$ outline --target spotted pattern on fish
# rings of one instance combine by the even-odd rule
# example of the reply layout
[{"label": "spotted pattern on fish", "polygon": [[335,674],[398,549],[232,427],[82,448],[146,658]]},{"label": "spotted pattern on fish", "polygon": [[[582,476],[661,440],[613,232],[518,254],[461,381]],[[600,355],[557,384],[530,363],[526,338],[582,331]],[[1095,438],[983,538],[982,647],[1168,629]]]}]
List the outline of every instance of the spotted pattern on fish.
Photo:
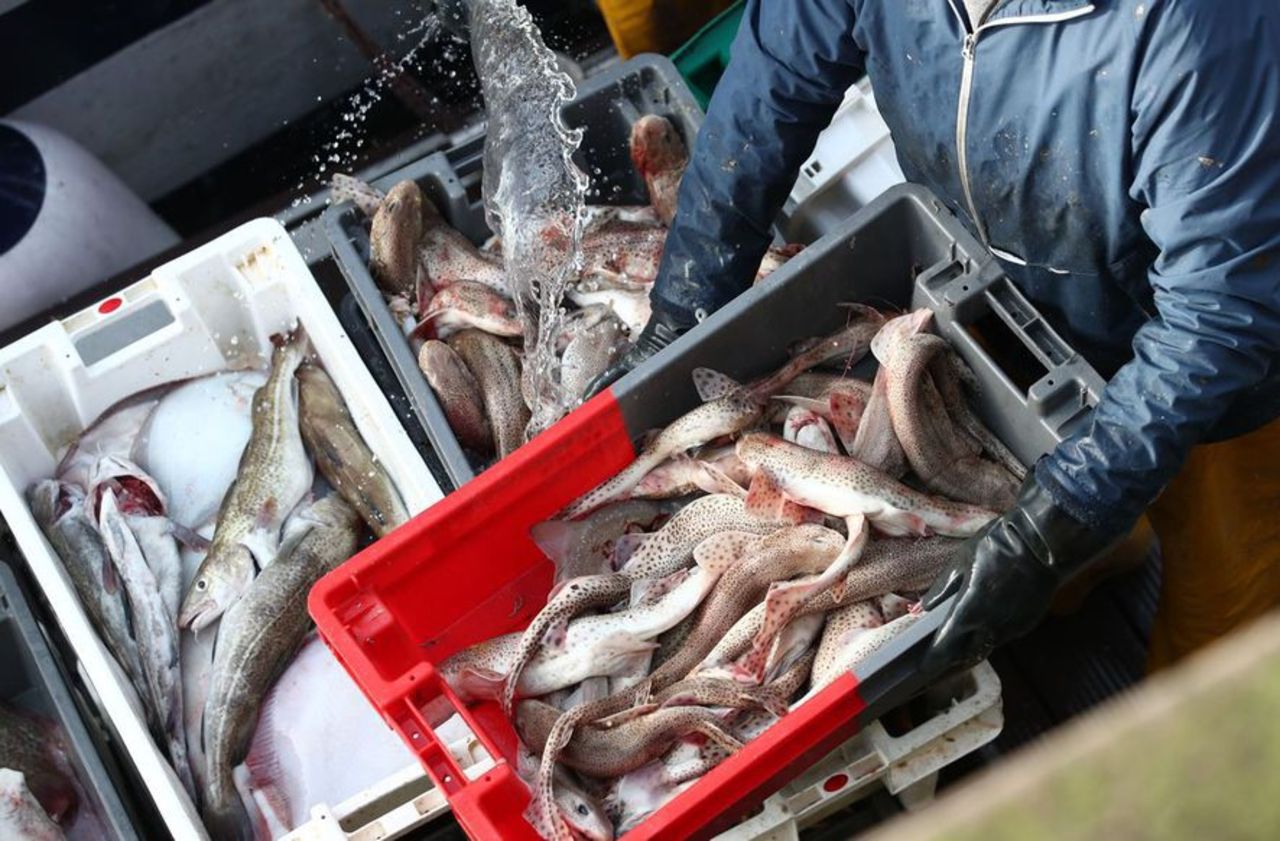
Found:
[{"label": "spotted pattern on fish", "polygon": [[[579,727],[559,754],[559,760],[569,767],[589,776],[603,778],[620,776],[661,755],[676,738],[692,732],[701,733],[732,750],[741,749],[741,743],[724,732],[719,714],[710,709],[692,706],[658,709],[606,730],[589,727]],[[516,727],[522,741],[536,753],[544,753],[552,748],[549,737],[562,712],[538,701],[523,701],[517,706]]]},{"label": "spotted pattern on fish", "polygon": [[851,446],[847,448],[847,454],[895,479],[905,474],[907,466],[905,455],[895,433],[889,411],[888,394],[888,373],[882,368],[876,372],[871,392],[861,415],[857,431]]},{"label": "spotted pattern on fish", "polygon": [[632,580],[620,573],[576,578],[569,581],[538,613],[523,633],[504,685],[502,700],[503,710],[510,714],[518,680],[525,665],[543,643],[544,635],[558,627],[562,635],[569,619],[589,609],[608,606],[616,603],[630,591]]},{"label": "spotted pattern on fish", "polygon": [[423,206],[425,199],[416,183],[406,180],[398,183],[387,193],[373,217],[370,233],[370,270],[385,293],[412,297],[417,294],[418,280],[418,250],[423,232]]},{"label": "spotted pattern on fish", "polygon": [[[837,600],[833,589],[818,593],[805,603],[799,616],[827,613],[840,607],[842,601],[846,603],[874,598],[896,591],[912,592],[927,589],[952,560],[962,541],[945,537],[930,537],[921,539],[908,538],[874,539],[868,543],[859,562],[849,570],[845,578],[843,600]],[[701,670],[719,667],[731,662],[748,651],[763,622],[766,604],[761,603],[743,616],[721,639],[697,668]]]},{"label": "spotted pattern on fish", "polygon": [[720,494],[705,496],[695,500],[672,517],[660,530],[649,537],[621,571],[633,580],[662,577],[687,565],[695,548],[706,539],[721,532],[738,531],[763,535],[779,529],[779,523],[760,519],[748,513],[742,500],[730,495]]},{"label": "spotted pattern on fish", "polygon": [[494,446],[492,432],[484,412],[483,394],[478,381],[451,347],[442,341],[428,340],[421,348],[418,359],[420,368],[441,404],[450,428],[463,446],[483,454],[491,452]]},{"label": "spotted pattern on fish", "polygon": [[865,632],[885,625],[885,619],[879,609],[877,599],[867,599],[830,612],[827,624],[817,650],[813,671],[813,681],[815,685],[829,683],[846,659],[846,651],[853,642]]},{"label": "spotted pattern on fish", "polygon": [[430,300],[421,302],[422,318],[412,334],[419,337],[445,339],[462,330],[473,328],[495,336],[510,338],[522,337],[524,330],[523,324],[519,318],[514,301],[484,285],[468,281],[459,281],[436,293]]},{"label": "spotted pattern on fish", "polygon": [[797,615],[806,603],[815,595],[828,589],[834,589],[837,601],[843,597],[845,579],[851,567],[858,562],[869,540],[869,528],[861,515],[849,518],[848,537],[840,553],[818,577],[793,581],[777,581],[771,585],[765,599],[765,610],[762,624],[753,641],[751,649],[739,665],[757,680],[762,679],[773,642],[788,622]]},{"label": "spotted pattern on fish", "polygon": [[821,453],[791,444],[771,435],[752,432],[738,441],[738,454],[748,466],[777,486],[787,498],[837,517],[862,513],[887,534],[898,536],[906,534],[926,535],[934,533],[952,536],[970,536],[995,517],[994,512],[976,506],[957,503],[920,493],[853,458]]},{"label": "spotted pattern on fish", "polygon": [[831,633],[830,625],[819,648],[820,666],[816,659],[811,682],[811,692],[819,691],[843,674],[851,670],[876,651],[885,647],[919,618],[917,614],[909,613],[886,624],[862,630],[852,629],[842,636],[833,639],[824,655],[822,646],[827,643],[827,634]]},{"label": "spotted pattern on fish", "polygon": [[448,344],[460,357],[479,383],[499,459],[507,456],[523,443],[525,428],[529,420],[530,412],[521,395],[521,365],[515,353],[507,344],[492,336],[479,330],[464,330],[450,338]]},{"label": "spotted pattern on fish", "polygon": [[648,472],[676,453],[682,453],[724,436],[734,435],[751,426],[759,419],[763,409],[763,404],[740,391],[722,398],[705,403],[679,418],[667,427],[649,444],[645,447],[633,462],[613,477],[569,505],[562,515],[571,518],[584,514],[612,500],[626,497]]}]

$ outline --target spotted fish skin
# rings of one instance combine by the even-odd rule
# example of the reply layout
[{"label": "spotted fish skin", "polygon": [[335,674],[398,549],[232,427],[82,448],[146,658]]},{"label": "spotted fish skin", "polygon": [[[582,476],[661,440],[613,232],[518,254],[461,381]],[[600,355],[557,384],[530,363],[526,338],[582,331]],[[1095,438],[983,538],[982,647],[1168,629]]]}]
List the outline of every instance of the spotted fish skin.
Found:
[{"label": "spotted fish skin", "polygon": [[495,337],[477,330],[464,330],[450,338],[448,344],[460,357],[479,383],[487,416],[492,430],[498,457],[503,458],[519,447],[524,441],[524,431],[531,414],[521,395],[521,366],[515,351]]},{"label": "spotted fish skin", "polygon": [[[682,706],[656,710],[637,717],[609,730],[586,727],[578,729],[560,754],[560,760],[567,766],[591,777],[604,778],[622,775],[661,755],[675,739],[692,732],[700,732],[728,742],[731,750],[741,745],[721,729],[722,719],[714,710],[701,707]],[[557,709],[537,701],[525,701],[517,706],[516,726],[522,740],[535,752],[541,752],[548,747],[548,738],[556,721],[563,714]]]},{"label": "spotted fish skin", "polygon": [[410,336],[445,339],[461,330],[476,329],[495,336],[509,338],[522,337],[524,330],[513,301],[504,295],[482,284],[469,281],[458,281],[435,294],[429,301],[421,300],[422,318]]},{"label": "spotted fish skin", "polygon": [[687,677],[743,615],[763,599],[771,584],[801,575],[822,573],[847,544],[845,538],[837,532],[819,525],[807,524],[776,531],[753,546],[744,558],[726,573],[698,613],[698,619],[682,646],[650,676],[651,689],[656,692],[677,681]]},{"label": "spotted fish skin", "polygon": [[909,488],[877,470],[853,458],[822,453],[792,444],[772,435],[752,433],[740,439],[737,454],[757,475],[774,484],[779,492],[788,499],[839,518],[862,513],[885,533],[895,536],[939,534],[960,537],[970,536],[996,517],[995,513],[987,509],[932,497]]},{"label": "spotted fish skin", "polygon": [[657,532],[651,535],[632,556],[621,572],[633,580],[664,577],[689,564],[694,550],[701,542],[718,533],[728,531],[738,531],[764,535],[780,529],[782,524],[759,518],[748,513],[741,499],[727,494],[713,494],[696,499],[677,513]]},{"label": "spotted fish skin", "polygon": [[396,184],[379,204],[372,220],[370,234],[370,270],[378,284],[387,294],[402,295],[412,298],[418,292],[418,251],[424,228],[423,206],[426,200],[416,183],[406,180]]},{"label": "spotted fish skin", "polygon": [[494,449],[493,435],[485,413],[483,393],[477,380],[461,359],[447,343],[437,340],[429,340],[423,344],[418,357],[419,367],[440,402],[452,431],[463,446],[482,454],[488,454]]},{"label": "spotted fish skin", "polygon": [[886,622],[876,599],[867,599],[846,606],[831,612],[828,616],[827,624],[817,650],[812,676],[815,685],[825,685],[835,678],[846,660],[846,649],[865,632],[883,626]]},{"label": "spotted fish skin", "polygon": [[630,592],[632,581],[627,576],[619,574],[607,574],[576,578],[567,582],[534,618],[521,636],[520,643],[506,678],[502,698],[503,710],[510,714],[518,680],[525,665],[543,643],[544,636],[553,626],[566,625],[570,619],[589,609],[606,607],[616,603]]},{"label": "spotted fish skin", "polygon": [[980,457],[982,446],[953,420],[930,372],[934,368],[940,369],[951,352],[949,344],[942,337],[923,331],[933,313],[926,309],[894,319],[877,338],[877,356],[885,373],[889,412],[894,432],[912,469],[931,491],[962,501],[1003,509],[1013,504],[1017,480],[1000,465]]},{"label": "spotted fish skin", "polygon": [[[927,589],[950,562],[962,541],[955,539],[935,536],[921,539],[905,538],[873,539],[867,546],[858,564],[852,567],[846,575],[842,598],[837,599],[835,591],[829,590],[817,594],[804,604],[797,618],[830,612],[850,603],[878,597],[891,592],[913,592]],[[763,624],[766,604],[760,603],[742,617],[720,640],[699,666],[699,670],[724,666],[747,652]]]},{"label": "spotted fish skin", "polygon": [[307,341],[299,330],[281,339],[274,349],[268,381],[255,393],[252,404],[252,432],[240,461],[236,479],[222,504],[211,546],[186,594],[178,620],[179,626],[198,631],[212,622],[239,599],[253,577],[255,568],[266,568],[275,557],[284,520],[312,486],[312,465],[304,447],[299,426],[298,389],[295,374],[305,357]]},{"label": "spotted fish skin", "polygon": [[741,392],[736,392],[724,397],[706,402],[673,422],[645,447],[633,462],[609,480],[569,505],[562,514],[568,518],[578,517],[612,500],[625,497],[649,472],[677,453],[682,453],[721,437],[733,435],[753,425],[762,414],[764,404]]},{"label": "spotted fish skin", "polygon": [[[884,647],[919,619],[917,614],[908,613],[890,622],[867,628],[850,628],[842,635],[834,638],[828,643],[828,634],[832,634],[832,621],[819,647],[819,658],[823,661],[820,668],[816,660],[814,672],[811,678],[811,694],[820,690],[878,650]],[[846,609],[853,616],[852,607]]]}]

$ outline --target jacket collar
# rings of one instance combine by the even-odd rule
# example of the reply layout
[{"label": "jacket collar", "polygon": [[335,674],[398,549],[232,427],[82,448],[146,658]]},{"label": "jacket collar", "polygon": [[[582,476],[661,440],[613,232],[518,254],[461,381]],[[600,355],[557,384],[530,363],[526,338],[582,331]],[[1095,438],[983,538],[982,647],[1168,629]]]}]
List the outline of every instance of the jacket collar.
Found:
[{"label": "jacket collar", "polygon": [[1091,0],[1000,0],[983,21],[989,23],[999,20],[1013,20],[1017,19],[1050,17],[1079,10],[1092,5]]},{"label": "jacket collar", "polygon": [[[997,0],[995,6],[983,20],[984,24],[1002,20],[1009,22],[1024,19],[1029,23],[1051,23],[1052,20],[1041,20],[1085,8],[1092,4],[1092,0]],[[964,0],[945,0],[960,14],[959,10],[964,8]]]}]

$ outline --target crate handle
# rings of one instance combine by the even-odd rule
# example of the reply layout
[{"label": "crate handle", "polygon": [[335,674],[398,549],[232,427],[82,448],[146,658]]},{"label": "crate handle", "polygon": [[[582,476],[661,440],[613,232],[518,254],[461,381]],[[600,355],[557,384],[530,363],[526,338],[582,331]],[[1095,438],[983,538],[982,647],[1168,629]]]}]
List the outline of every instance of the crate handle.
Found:
[{"label": "crate handle", "polygon": [[[105,311],[113,314],[110,318],[75,335],[73,344],[84,365],[88,367],[128,348],[174,323],[175,317],[163,299],[156,298],[142,303],[122,307],[118,304]],[[99,313],[114,301],[120,301],[123,296],[116,296],[98,306]]]}]

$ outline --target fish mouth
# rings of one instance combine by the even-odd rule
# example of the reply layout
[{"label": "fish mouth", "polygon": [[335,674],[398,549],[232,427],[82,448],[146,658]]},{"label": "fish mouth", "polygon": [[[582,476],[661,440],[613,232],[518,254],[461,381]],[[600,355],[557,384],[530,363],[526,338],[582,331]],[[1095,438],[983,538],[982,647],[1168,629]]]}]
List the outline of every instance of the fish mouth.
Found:
[{"label": "fish mouth", "polygon": [[206,596],[200,596],[193,599],[188,599],[182,606],[178,618],[179,627],[187,628],[193,633],[197,633],[217,619],[220,613],[215,602]]}]

